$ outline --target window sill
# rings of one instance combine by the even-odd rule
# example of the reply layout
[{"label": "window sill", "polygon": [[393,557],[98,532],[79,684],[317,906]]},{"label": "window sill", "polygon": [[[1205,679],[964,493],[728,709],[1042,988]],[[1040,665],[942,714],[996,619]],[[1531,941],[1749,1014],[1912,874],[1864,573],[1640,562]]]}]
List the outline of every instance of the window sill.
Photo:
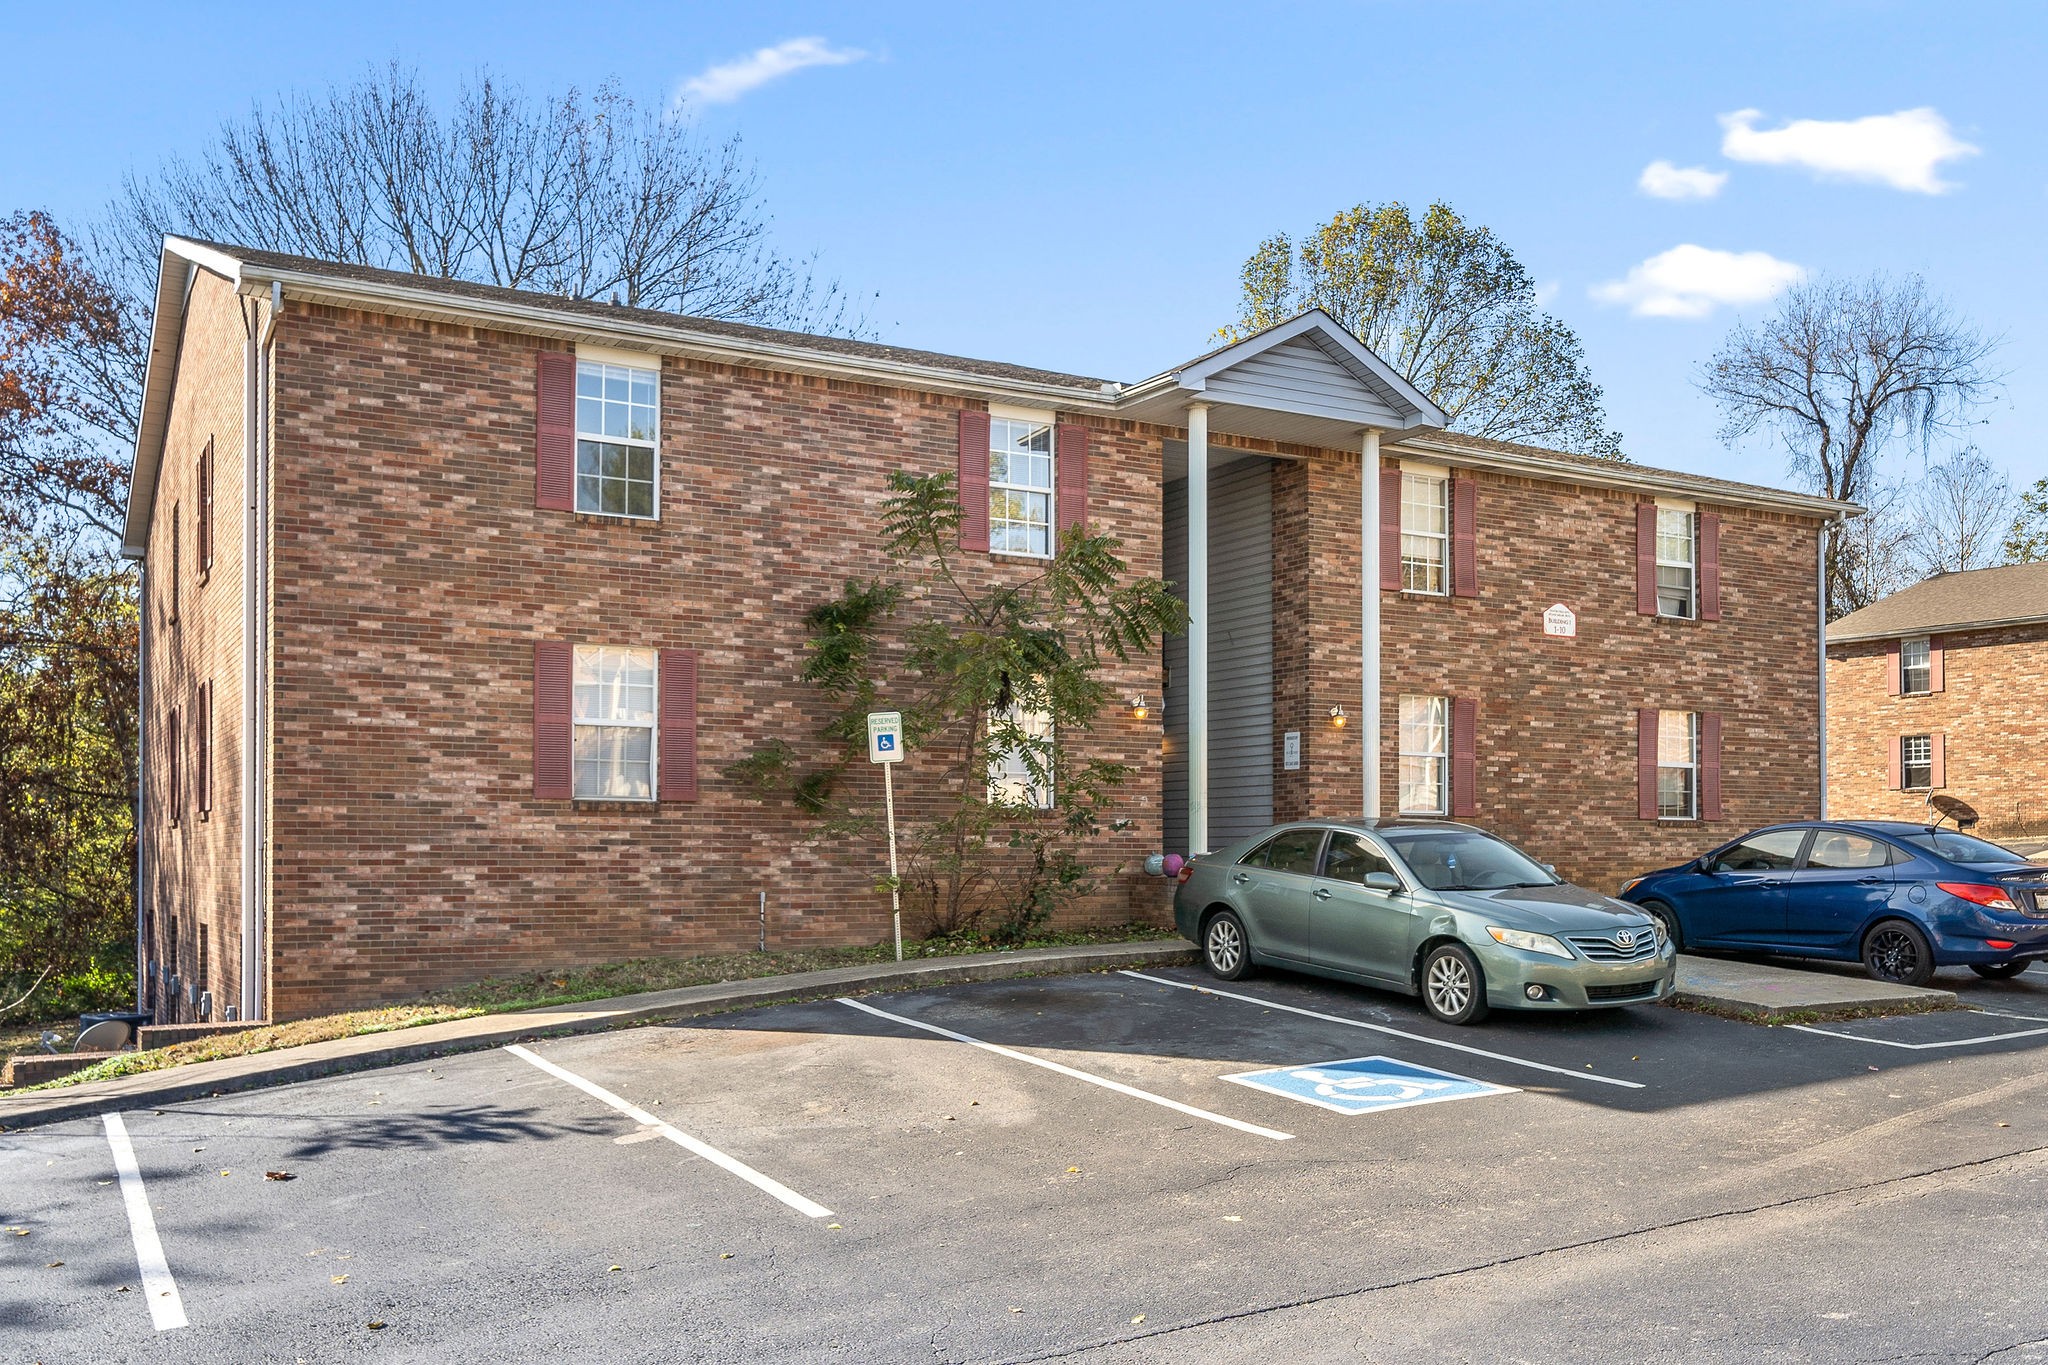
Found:
[{"label": "window sill", "polygon": [[1689,824],[1700,823],[1700,816],[1676,816],[1658,815],[1657,822],[1661,824]]},{"label": "window sill", "polygon": [[1049,562],[1055,557],[1052,553],[1042,554],[1030,552],[999,550],[992,550],[988,552],[992,558],[1016,559],[1037,562]]},{"label": "window sill", "polygon": [[608,811],[629,811],[656,808],[662,803],[653,798],[576,798],[570,801],[575,809],[595,812]]},{"label": "window sill", "polygon": [[577,509],[571,514],[579,519],[600,522],[628,522],[644,524],[658,524],[661,519],[659,514],[647,515],[596,512]]}]

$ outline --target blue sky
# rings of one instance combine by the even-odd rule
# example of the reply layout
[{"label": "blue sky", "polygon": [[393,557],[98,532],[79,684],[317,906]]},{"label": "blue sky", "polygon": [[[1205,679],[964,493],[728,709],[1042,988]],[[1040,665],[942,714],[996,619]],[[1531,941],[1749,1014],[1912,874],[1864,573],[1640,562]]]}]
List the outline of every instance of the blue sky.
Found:
[{"label": "blue sky", "polygon": [[[1790,270],[1919,272],[1988,332],[2003,334],[2007,389],[1974,438],[2023,483],[2048,475],[2048,286],[2042,266],[2048,191],[2043,11],[2021,4],[1378,4],[975,7],[653,3],[619,0],[600,6],[357,0],[347,6],[122,4],[10,7],[10,78],[0,93],[0,211],[36,205],[78,219],[104,203],[124,172],[203,145],[221,119],[280,89],[315,89],[396,57],[445,89],[482,65],[533,90],[614,80],[650,100],[696,88],[695,116],[708,134],[739,133],[760,167],[781,247],[807,253],[864,296],[883,340],[1132,380],[1198,352],[1234,310],[1238,264],[1266,234],[1300,230],[1359,200],[1447,201],[1505,237],[1581,337],[1632,455],[1643,463],[1783,483],[1783,453],[1762,445],[1729,453],[1691,377],[1737,316],[1765,312],[1761,296]],[[1660,160],[1665,192],[1713,189],[1710,197],[1658,198],[1638,182]],[[1930,109],[1890,124],[1834,126]]]}]

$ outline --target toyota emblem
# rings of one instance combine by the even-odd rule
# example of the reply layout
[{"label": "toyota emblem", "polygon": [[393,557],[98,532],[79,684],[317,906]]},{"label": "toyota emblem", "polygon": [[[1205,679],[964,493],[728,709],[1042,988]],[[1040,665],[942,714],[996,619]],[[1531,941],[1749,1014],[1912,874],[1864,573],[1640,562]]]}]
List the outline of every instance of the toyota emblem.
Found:
[{"label": "toyota emblem", "polygon": [[1616,941],[1619,947],[1626,949],[1632,948],[1636,942],[1636,935],[1634,931],[1625,929],[1618,932],[1616,936]]}]

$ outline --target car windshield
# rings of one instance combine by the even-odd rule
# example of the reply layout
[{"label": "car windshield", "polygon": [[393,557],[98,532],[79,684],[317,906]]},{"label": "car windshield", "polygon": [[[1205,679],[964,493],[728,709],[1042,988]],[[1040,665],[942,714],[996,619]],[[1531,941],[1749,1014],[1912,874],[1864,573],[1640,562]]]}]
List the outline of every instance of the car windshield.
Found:
[{"label": "car windshield", "polygon": [[1504,841],[1476,832],[1440,830],[1382,830],[1382,836],[1425,887],[1434,890],[1488,890],[1556,884],[1556,879],[1524,854]]},{"label": "car windshield", "polygon": [[1948,830],[1928,830],[1896,835],[1899,841],[1957,863],[1972,864],[2023,863],[2028,859],[2013,851],[1986,840]]}]

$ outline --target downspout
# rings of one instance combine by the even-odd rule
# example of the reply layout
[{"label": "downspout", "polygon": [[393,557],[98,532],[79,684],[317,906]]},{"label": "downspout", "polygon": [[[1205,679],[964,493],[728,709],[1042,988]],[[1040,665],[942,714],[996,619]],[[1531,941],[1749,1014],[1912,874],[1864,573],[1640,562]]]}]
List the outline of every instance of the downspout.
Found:
[{"label": "downspout", "polygon": [[1365,430],[1361,451],[1361,665],[1362,677],[1360,731],[1362,761],[1363,817],[1369,821],[1381,817],[1381,613],[1379,571],[1381,554],[1380,459],[1381,432],[1374,427]]},{"label": "downspout", "polygon": [[[1818,752],[1819,774],[1819,796],[1818,819],[1829,819],[1828,786],[1828,759],[1827,624],[1827,584],[1826,571],[1829,524],[1823,521],[1817,538],[1816,593],[1819,642],[1818,683],[1819,717]],[[1847,519],[1845,515],[1839,515],[1834,519],[1837,526]]]},{"label": "downspout", "polygon": [[146,559],[137,561],[139,615],[136,780],[134,804],[136,847],[135,896],[136,926],[135,1013],[144,1012],[147,992],[147,946],[146,929],[150,922],[148,889],[146,780],[149,733],[149,623],[148,572]]},{"label": "downspout", "polygon": [[269,313],[245,342],[243,622],[242,792],[241,809],[241,965],[240,1018],[247,1020],[265,1018],[267,865],[267,688],[269,425],[270,392],[268,359],[281,302],[281,285],[272,281]]}]

